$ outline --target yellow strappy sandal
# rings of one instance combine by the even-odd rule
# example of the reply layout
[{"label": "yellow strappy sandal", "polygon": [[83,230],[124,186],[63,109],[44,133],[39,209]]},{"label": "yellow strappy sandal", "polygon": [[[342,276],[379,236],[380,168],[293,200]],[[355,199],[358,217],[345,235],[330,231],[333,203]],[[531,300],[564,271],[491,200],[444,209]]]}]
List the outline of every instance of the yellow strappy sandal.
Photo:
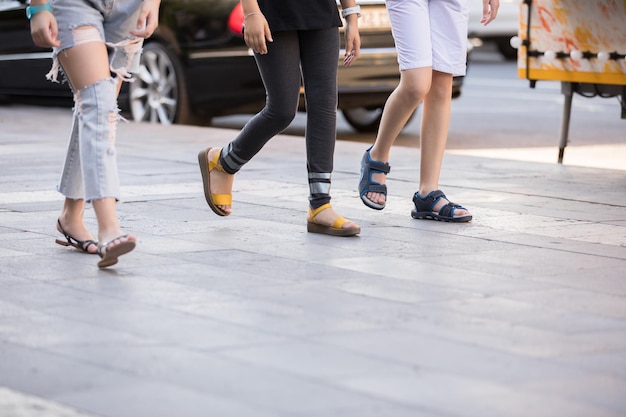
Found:
[{"label": "yellow strappy sandal", "polygon": [[347,237],[356,235],[360,233],[360,227],[350,228],[342,228],[345,223],[350,221],[339,215],[330,226],[323,225],[316,223],[315,218],[321,211],[331,207],[331,203],[327,203],[313,210],[309,207],[309,215],[307,221],[307,231],[311,233],[327,234],[327,235]]},{"label": "yellow strappy sandal", "polygon": [[198,159],[203,182],[204,193],[206,201],[214,213],[221,216],[227,216],[231,213],[225,211],[218,206],[223,205],[232,205],[232,194],[215,194],[211,193],[210,182],[210,171],[216,169],[222,172],[225,172],[223,168],[219,163],[219,160],[221,149],[215,153],[214,157],[207,163],[209,153],[212,148],[210,147],[198,153]]}]

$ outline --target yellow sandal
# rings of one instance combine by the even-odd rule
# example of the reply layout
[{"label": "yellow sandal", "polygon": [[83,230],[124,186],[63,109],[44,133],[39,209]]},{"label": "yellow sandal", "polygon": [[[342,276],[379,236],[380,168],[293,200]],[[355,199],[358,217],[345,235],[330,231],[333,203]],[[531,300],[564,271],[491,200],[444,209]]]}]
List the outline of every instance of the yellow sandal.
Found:
[{"label": "yellow sandal", "polygon": [[209,147],[198,154],[198,159],[203,182],[204,193],[206,201],[214,213],[221,216],[228,216],[231,212],[227,212],[219,207],[221,205],[232,205],[232,194],[215,194],[211,193],[210,182],[210,171],[216,169],[222,172],[226,172],[219,163],[221,148],[207,164],[209,151],[213,148]]},{"label": "yellow sandal", "polygon": [[314,233],[325,234],[335,236],[353,236],[360,233],[360,228],[358,227],[344,229],[343,226],[348,220],[341,216],[336,218],[331,226],[322,225],[315,222],[315,217],[322,211],[332,206],[329,202],[313,210],[309,207],[309,215],[307,221],[307,232]]}]

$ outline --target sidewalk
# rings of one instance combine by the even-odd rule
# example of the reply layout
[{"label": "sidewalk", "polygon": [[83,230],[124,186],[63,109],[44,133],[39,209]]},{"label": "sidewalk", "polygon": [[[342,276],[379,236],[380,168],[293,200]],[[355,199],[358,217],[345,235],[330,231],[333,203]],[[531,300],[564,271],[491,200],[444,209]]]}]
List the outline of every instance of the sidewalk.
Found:
[{"label": "sidewalk", "polygon": [[[409,214],[418,171],[418,148],[393,148],[388,207],[380,213],[362,205],[356,191],[364,143],[337,142],[332,194],[337,211],[362,225],[359,238],[336,238],[306,233],[307,188],[303,138],[284,135],[273,139],[235,179],[233,214],[225,219],[213,214],[204,201],[196,156],[206,146],[222,146],[237,132],[225,129],[121,123],[117,145],[124,192],[119,211],[124,229],[138,235],[138,248],[109,270],[98,270],[95,258],[55,244],[55,223],[63,198],[54,191],[71,122],[69,110],[0,106],[0,398],[0,416],[213,417],[529,417],[624,417],[626,406],[626,171],[567,166],[452,153],[446,155],[440,186],[454,200],[471,209],[475,219],[468,225],[413,220]],[[93,209],[86,212],[88,226],[95,231]]]}]

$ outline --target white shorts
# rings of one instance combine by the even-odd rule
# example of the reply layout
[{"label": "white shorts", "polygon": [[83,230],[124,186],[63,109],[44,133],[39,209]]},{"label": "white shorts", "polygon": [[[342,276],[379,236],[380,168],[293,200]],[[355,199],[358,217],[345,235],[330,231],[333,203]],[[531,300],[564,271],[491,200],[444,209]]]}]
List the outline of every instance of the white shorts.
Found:
[{"label": "white shorts", "polygon": [[451,74],[455,76],[465,75],[467,55],[467,38],[469,14],[469,0],[385,0],[398,55],[399,70],[430,67],[437,71]]}]

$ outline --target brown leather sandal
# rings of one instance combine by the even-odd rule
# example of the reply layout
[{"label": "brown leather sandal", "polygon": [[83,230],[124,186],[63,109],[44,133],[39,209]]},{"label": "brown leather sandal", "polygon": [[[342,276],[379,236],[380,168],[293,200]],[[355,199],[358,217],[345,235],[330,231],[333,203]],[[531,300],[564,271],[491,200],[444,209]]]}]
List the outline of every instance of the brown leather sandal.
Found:
[{"label": "brown leather sandal", "polygon": [[315,217],[322,211],[331,207],[331,203],[327,203],[314,210],[309,207],[309,215],[307,221],[307,231],[311,233],[328,234],[326,235],[347,237],[348,236],[354,236],[360,233],[360,227],[348,228],[343,228],[343,225],[350,221],[339,215],[330,226],[322,225],[316,222]]},{"label": "brown leather sandal", "polygon": [[90,239],[88,240],[81,241],[75,238],[65,231],[61,224],[60,219],[57,219],[57,229],[60,233],[64,235],[66,242],[60,239],[56,239],[55,242],[56,243],[63,246],[71,246],[77,249],[78,251],[89,254],[97,254],[97,252],[89,252],[90,246],[94,245],[97,250],[98,242]]},{"label": "brown leather sandal", "polygon": [[211,193],[210,182],[210,171],[216,169],[222,172],[225,172],[223,168],[219,163],[219,160],[221,149],[215,153],[214,157],[208,162],[208,155],[211,149],[210,147],[198,153],[198,160],[202,177],[205,199],[212,211],[220,216],[227,216],[231,213],[225,211],[218,206],[223,205],[232,205],[232,194],[215,194]]}]

